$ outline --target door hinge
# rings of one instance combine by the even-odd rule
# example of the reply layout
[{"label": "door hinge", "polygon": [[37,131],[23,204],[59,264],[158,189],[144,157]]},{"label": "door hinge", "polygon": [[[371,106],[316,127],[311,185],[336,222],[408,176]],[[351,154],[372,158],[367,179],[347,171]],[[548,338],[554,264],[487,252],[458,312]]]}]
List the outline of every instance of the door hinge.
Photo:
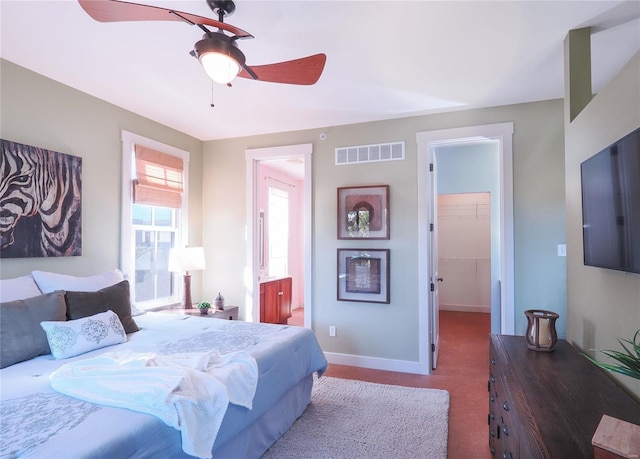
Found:
[{"label": "door hinge", "polygon": [[429,225],[429,231],[433,232],[434,230],[434,225],[435,224],[431,223]]},{"label": "door hinge", "polygon": [[433,163],[430,163],[429,166],[429,171],[432,172],[434,171],[434,167]]},{"label": "door hinge", "polygon": [[433,282],[431,283],[430,284],[430,291],[433,292],[435,291],[435,286]]},{"label": "door hinge", "polygon": [[436,348],[434,343],[432,343],[431,346],[431,352],[435,352]]}]

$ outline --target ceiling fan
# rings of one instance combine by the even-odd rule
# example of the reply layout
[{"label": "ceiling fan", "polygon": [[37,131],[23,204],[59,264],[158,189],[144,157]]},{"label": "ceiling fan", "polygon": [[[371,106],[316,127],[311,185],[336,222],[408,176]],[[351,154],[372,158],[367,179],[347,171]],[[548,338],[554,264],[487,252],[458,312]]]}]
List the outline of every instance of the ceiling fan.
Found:
[{"label": "ceiling fan", "polygon": [[[78,0],[81,7],[94,19],[101,22],[142,21],[181,21],[197,26],[205,32],[202,39],[195,43],[194,49],[189,53],[200,61],[210,78],[219,83],[229,85],[236,76],[261,81],[302,85],[311,85],[316,83],[322,73],[326,60],[326,55],[322,53],[288,61],[264,65],[248,66],[245,61],[245,56],[237,45],[237,40],[254,38],[251,34],[239,28],[224,22],[225,16],[230,16],[235,10],[235,3],[230,0],[206,0],[208,5],[217,16],[218,20],[165,8],[116,0]],[[210,30],[206,26],[214,27],[218,30]]]}]

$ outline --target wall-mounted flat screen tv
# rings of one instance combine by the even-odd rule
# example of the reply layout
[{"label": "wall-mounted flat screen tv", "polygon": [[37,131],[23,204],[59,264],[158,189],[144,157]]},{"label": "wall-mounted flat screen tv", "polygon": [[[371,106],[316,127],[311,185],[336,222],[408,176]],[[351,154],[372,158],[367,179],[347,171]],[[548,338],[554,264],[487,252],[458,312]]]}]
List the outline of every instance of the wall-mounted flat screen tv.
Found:
[{"label": "wall-mounted flat screen tv", "polygon": [[640,274],[640,128],[584,161],[581,165],[584,259],[585,265]]}]

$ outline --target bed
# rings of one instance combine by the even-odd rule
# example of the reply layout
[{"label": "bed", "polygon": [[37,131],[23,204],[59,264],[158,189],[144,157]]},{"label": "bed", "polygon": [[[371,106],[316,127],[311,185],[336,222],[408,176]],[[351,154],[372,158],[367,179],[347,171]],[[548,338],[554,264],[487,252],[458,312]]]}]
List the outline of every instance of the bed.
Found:
[{"label": "bed", "polygon": [[[130,318],[140,330],[126,334],[126,341],[66,358],[55,358],[49,352],[6,366],[0,370],[0,388],[2,435],[0,439],[0,457],[49,458],[161,458],[183,458],[192,457],[183,451],[180,431],[152,415],[120,408],[95,404],[57,392],[51,386],[50,375],[64,365],[87,361],[105,355],[129,353],[171,356],[177,354],[206,352],[214,348],[221,356],[246,353],[257,362],[257,383],[251,409],[229,403],[213,444],[213,458],[258,458],[281,436],[302,413],[310,401],[314,373],[320,375],[326,370],[327,362],[312,331],[301,327],[255,323],[169,314],[158,312],[124,318],[123,325]],[[54,291],[38,297],[2,303],[2,335],[10,335],[8,320],[13,317],[8,305],[21,312],[27,309],[41,311],[44,297],[66,294],[66,319],[70,323],[87,319],[69,318],[70,299],[82,300],[83,307],[92,300],[91,294],[80,292],[75,297],[69,292]],[[126,281],[94,291],[96,295],[111,292],[117,286],[128,285]]]}]

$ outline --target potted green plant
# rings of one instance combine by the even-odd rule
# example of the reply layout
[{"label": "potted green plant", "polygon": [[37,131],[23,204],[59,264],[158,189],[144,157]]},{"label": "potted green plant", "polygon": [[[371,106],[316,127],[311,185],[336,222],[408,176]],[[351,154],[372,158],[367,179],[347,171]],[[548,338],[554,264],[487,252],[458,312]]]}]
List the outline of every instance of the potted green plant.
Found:
[{"label": "potted green plant", "polygon": [[617,338],[624,351],[606,350],[591,349],[604,354],[617,362],[616,364],[599,362],[585,354],[586,357],[596,365],[608,371],[614,372],[629,376],[636,379],[640,379],[640,328],[635,334],[632,340],[621,338]]},{"label": "potted green plant", "polygon": [[207,301],[200,301],[202,302],[198,303],[197,307],[200,311],[200,314],[203,315],[207,315],[208,313],[208,309],[211,308],[211,303]]}]

